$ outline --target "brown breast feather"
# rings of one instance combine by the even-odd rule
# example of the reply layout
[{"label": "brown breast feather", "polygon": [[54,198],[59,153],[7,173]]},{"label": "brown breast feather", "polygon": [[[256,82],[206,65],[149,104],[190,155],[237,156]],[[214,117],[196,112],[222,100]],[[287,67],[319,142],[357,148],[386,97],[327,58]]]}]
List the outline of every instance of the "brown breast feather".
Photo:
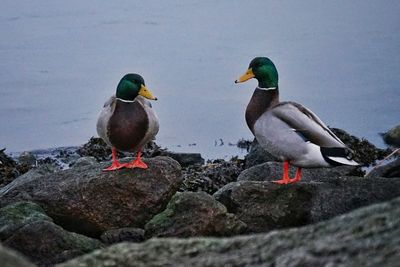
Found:
[{"label": "brown breast feather", "polygon": [[248,126],[254,135],[254,124],[263,113],[273,106],[279,103],[279,93],[278,89],[272,90],[261,90],[256,88],[250,101],[246,109],[245,117]]},{"label": "brown breast feather", "polygon": [[112,145],[117,149],[123,151],[136,151],[141,148],[138,147],[143,138],[144,138],[148,128],[149,122],[147,115],[143,107],[140,103],[136,101],[132,102],[124,102],[120,100],[117,100],[114,112],[110,119],[108,126],[108,131],[109,139]]}]

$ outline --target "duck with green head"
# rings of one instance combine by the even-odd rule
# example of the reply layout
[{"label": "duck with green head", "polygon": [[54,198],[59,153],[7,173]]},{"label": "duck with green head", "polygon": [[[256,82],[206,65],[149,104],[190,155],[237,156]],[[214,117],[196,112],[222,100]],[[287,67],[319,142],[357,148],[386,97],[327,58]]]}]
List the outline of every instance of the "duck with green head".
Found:
[{"label": "duck with green head", "polygon": [[[158,132],[159,128],[158,119],[150,104],[145,98],[152,100],[157,100],[146,86],[143,78],[137,74],[126,74],[120,81],[117,87],[116,94],[109,99],[104,105],[97,122],[97,130],[98,134],[108,145],[112,147],[112,165],[103,170],[108,171],[117,170],[123,168],[141,168],[145,169],[149,167],[141,160],[141,148],[148,142],[153,139]],[[128,152],[137,152],[137,158],[131,162],[126,164],[120,163],[117,158],[117,150]]]},{"label": "duck with green head", "polygon": [[[281,184],[287,184],[301,181],[301,172],[302,168],[330,167],[342,165],[359,165],[352,158],[353,153],[312,111],[300,104],[293,102],[280,102],[279,97],[278,74],[277,70],[273,62],[269,58],[263,57],[256,57],[250,63],[248,70],[234,83],[241,83],[253,78],[257,80],[258,84],[247,107],[245,117],[248,126],[261,146],[278,159],[284,162],[283,169],[283,175],[281,179],[274,182]],[[289,163],[298,167],[294,178],[289,178]]]}]

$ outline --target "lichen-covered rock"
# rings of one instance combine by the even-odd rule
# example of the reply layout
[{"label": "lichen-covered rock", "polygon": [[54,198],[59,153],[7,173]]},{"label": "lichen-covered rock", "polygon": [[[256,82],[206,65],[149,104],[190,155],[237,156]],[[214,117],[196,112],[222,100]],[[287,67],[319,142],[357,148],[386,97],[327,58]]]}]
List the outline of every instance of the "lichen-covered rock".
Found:
[{"label": "lichen-covered rock", "polygon": [[39,206],[33,203],[27,202],[17,202],[0,209],[0,240],[7,246],[17,250],[25,255],[33,262],[40,265],[48,265],[61,262],[89,252],[102,247],[104,246],[97,240],[93,239],[74,233],[66,231],[59,226],[54,224],[51,218],[47,216]]},{"label": "lichen-covered rock", "polygon": [[201,191],[212,194],[225,185],[229,183],[237,180],[238,175],[242,172],[243,168],[243,161],[236,158],[234,158],[229,161],[221,160],[214,160],[211,164],[211,162],[204,165],[194,165],[186,167],[182,170],[183,176],[183,182],[180,187],[179,191],[190,191],[194,192]]},{"label": "lichen-covered rock", "polygon": [[145,240],[145,234],[144,229],[138,228],[121,228],[117,229],[112,229],[105,232],[101,235],[101,239],[104,243],[109,244],[111,244],[123,242],[141,242]]},{"label": "lichen-covered rock", "polygon": [[379,166],[371,170],[366,176],[367,177],[378,177],[393,178],[395,177],[400,178],[400,158],[381,166]]},{"label": "lichen-covered rock", "polygon": [[211,196],[203,192],[186,192],[182,193],[178,193],[172,198],[167,207],[163,212],[157,215],[145,225],[145,232],[147,237],[180,237],[203,236],[229,236],[243,233],[247,226],[241,221],[237,219],[235,215],[228,213],[226,207],[217,201]]},{"label": "lichen-covered rock", "polygon": [[20,164],[24,164],[30,166],[35,166],[37,162],[37,158],[36,157],[33,153],[28,151],[23,151],[18,157],[18,163]]},{"label": "lichen-covered rock", "polygon": [[385,143],[390,146],[396,147],[400,147],[400,125],[397,125],[385,133],[382,134],[382,137]]},{"label": "lichen-covered rock", "polygon": [[20,173],[17,168],[17,162],[15,161],[5,153],[5,149],[0,149],[0,187],[4,186],[12,181],[17,177],[21,174]]},{"label": "lichen-covered rock", "polygon": [[[281,179],[283,172],[283,164],[280,162],[267,162],[257,165],[256,165],[241,172],[236,181],[273,181]],[[302,171],[302,181],[306,181],[319,180],[323,177],[333,177],[348,176],[353,175],[357,168],[358,167],[352,166],[337,166],[339,167],[327,168],[318,168],[308,169],[304,168]],[[295,176],[296,167],[290,165],[289,172],[291,177]]]},{"label": "lichen-covered rock", "polygon": [[246,181],[231,183],[227,185],[214,194],[214,197],[228,208],[228,212],[234,213],[241,220],[246,223],[250,232],[266,232],[274,229],[300,226],[325,220],[360,207],[387,200],[400,196],[400,179],[394,178],[390,179],[380,178],[340,177],[342,178],[325,178],[319,182],[301,183],[282,186],[269,182]]},{"label": "lichen-covered rock", "polygon": [[52,222],[52,219],[46,215],[44,211],[41,207],[34,203],[28,202],[16,202],[0,209],[0,240],[4,241],[14,234],[17,230],[30,223],[41,221],[47,221]]},{"label": "lichen-covered rock", "polygon": [[23,256],[19,253],[9,248],[7,248],[0,243],[0,262],[2,267],[34,267],[34,264],[31,263]]},{"label": "lichen-covered rock", "polygon": [[94,237],[98,237],[106,230],[125,227],[141,227],[156,214],[163,210],[172,196],[177,190],[181,182],[181,170],[179,164],[171,158],[163,157],[158,157],[143,160],[149,165],[149,169],[124,169],[112,172],[103,172],[102,169],[109,165],[109,163],[99,164],[92,166],[73,168],[55,173],[42,176],[33,176],[29,180],[17,178],[4,190],[0,190],[0,207],[13,202],[23,200],[28,200],[38,203],[55,222],[68,230]]},{"label": "lichen-covered rock", "polygon": [[47,175],[60,171],[60,168],[52,164],[44,164],[34,168],[33,168],[24,174],[20,176],[11,183],[9,183],[0,189],[0,202],[0,206],[3,206],[9,203],[21,200],[28,200],[31,198],[26,194],[25,193],[25,198],[17,199],[14,200],[16,201],[10,201],[6,203],[1,204],[2,203],[2,199],[9,191],[18,186],[19,187],[23,186],[26,184],[32,183],[33,181],[38,180],[42,178]]},{"label": "lichen-covered rock", "polygon": [[367,267],[386,266],[399,266],[400,226],[400,197],[392,201],[363,208],[322,223],[296,229],[287,229],[263,234],[226,238],[152,239],[141,244],[121,243],[102,250],[98,250],[60,265],[58,267],[86,267],[95,266],[99,267],[164,266],[207,266],[211,267],[234,266],[296,267],[303,266],[363,266]]},{"label": "lichen-covered rock", "polygon": [[76,160],[76,161],[71,164],[71,166],[75,168],[87,166],[92,166],[92,167],[96,165],[97,163],[97,162],[96,158],[91,156],[86,156],[88,157],[82,157]]}]

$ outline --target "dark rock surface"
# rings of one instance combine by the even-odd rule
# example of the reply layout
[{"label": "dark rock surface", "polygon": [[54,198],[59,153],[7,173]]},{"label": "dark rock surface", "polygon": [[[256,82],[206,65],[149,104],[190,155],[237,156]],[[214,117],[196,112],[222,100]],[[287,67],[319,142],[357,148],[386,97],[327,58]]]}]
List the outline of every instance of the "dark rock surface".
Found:
[{"label": "dark rock surface", "polygon": [[241,221],[237,219],[235,215],[228,213],[226,207],[217,201],[211,196],[203,192],[185,192],[175,194],[164,211],[154,217],[145,225],[145,232],[147,237],[180,237],[203,236],[227,236],[236,235],[242,233],[246,230],[246,225]]},{"label": "dark rock surface", "polygon": [[173,152],[165,151],[161,153],[161,155],[170,157],[174,159],[179,162],[182,167],[187,167],[193,165],[203,165],[205,161],[202,157],[200,153],[179,153]]},{"label": "dark rock surface", "polygon": [[46,169],[55,171],[63,169],[62,168],[59,163],[56,159],[48,157],[44,158],[37,158],[33,152],[24,152],[20,154],[17,161],[12,158],[5,153],[3,148],[0,152],[0,188],[5,186],[14,180],[14,179],[31,171],[36,172],[42,172]]},{"label": "dark rock surface", "polygon": [[145,234],[144,229],[138,228],[120,228],[118,229],[112,229],[105,232],[101,235],[101,239],[104,243],[109,244],[119,243],[124,241],[129,242],[141,242],[145,240]]},{"label": "dark rock surface", "polygon": [[390,146],[395,147],[400,147],[400,125],[397,125],[385,133],[382,134],[382,137],[385,143]]},{"label": "dark rock surface", "polygon": [[25,257],[16,251],[13,250],[4,246],[0,243],[0,262],[2,267],[34,267],[34,264],[30,263]]},{"label": "dark rock surface", "polygon": [[236,158],[234,158],[229,161],[221,160],[215,160],[204,165],[193,165],[182,169],[183,177],[183,182],[180,187],[179,191],[190,191],[194,192],[201,191],[206,192],[212,194],[225,185],[229,183],[237,180],[238,175],[242,172],[243,168],[243,161]]},{"label": "dark rock surface", "polygon": [[[283,172],[283,166],[282,162],[266,162],[247,169],[240,173],[236,181],[273,181],[281,179]],[[353,166],[337,166],[339,167],[327,168],[303,169],[302,172],[302,181],[306,181],[319,180],[323,177],[327,177],[332,178],[332,177],[349,176],[353,174],[357,167]],[[290,174],[290,178],[295,176],[296,167],[290,166],[289,170]]]},{"label": "dark rock surface", "polygon": [[179,164],[171,158],[165,157],[158,157],[143,160],[149,165],[149,169],[124,169],[112,172],[105,172],[101,170],[110,164],[108,163],[100,164],[78,168],[74,168],[42,176],[33,176],[28,179],[21,177],[15,180],[6,188],[0,189],[0,206],[4,206],[10,203],[22,200],[27,200],[35,202],[41,205],[49,216],[53,218],[55,222],[68,230],[94,237],[98,237],[106,230],[124,227],[141,227],[156,214],[164,209],[170,199],[177,190],[181,181],[181,170]]},{"label": "dark rock surface", "polygon": [[97,240],[86,237],[75,233],[67,232],[59,226],[54,224],[51,218],[47,216],[39,206],[30,202],[17,202],[0,209],[0,240],[7,246],[17,250],[25,255],[33,262],[40,265],[50,265],[64,261],[89,252],[102,247],[104,246]]},{"label": "dark rock surface", "polygon": [[76,168],[80,167],[89,166],[93,166],[97,165],[97,161],[95,157],[89,156],[85,156],[87,157],[82,157],[76,160],[71,166],[72,167]]},{"label": "dark rock surface", "polygon": [[20,164],[24,164],[30,166],[35,166],[37,163],[37,159],[33,153],[32,152],[24,151],[26,152],[22,152],[18,157],[18,163]]},{"label": "dark rock surface", "polygon": [[367,177],[381,177],[392,178],[396,177],[400,178],[400,158],[397,158],[397,159],[391,162],[381,166],[379,166],[370,171],[366,176]]},{"label": "dark rock surface", "polygon": [[136,266],[254,266],[276,267],[323,266],[363,266],[367,267],[386,266],[398,266],[400,261],[399,249],[400,243],[400,198],[388,202],[363,208],[322,223],[296,229],[289,229],[262,234],[227,238],[156,239],[152,239],[144,243],[139,244],[121,243],[102,250],[99,250],[60,265],[59,267],[117,266],[121,267]]},{"label": "dark rock surface", "polygon": [[246,169],[259,164],[266,162],[272,161],[276,161],[276,158],[269,153],[260,146],[256,139],[254,139],[250,146],[249,152],[245,157],[245,167]]},{"label": "dark rock surface", "polygon": [[95,157],[98,161],[102,161],[110,159],[111,152],[111,148],[100,138],[96,137],[91,137],[89,141],[78,149],[77,152],[81,157],[85,157],[90,156]]},{"label": "dark rock surface", "polygon": [[16,202],[0,209],[0,240],[6,240],[22,227],[28,224],[39,221],[48,221],[52,222],[52,219],[47,216],[44,211],[41,207],[34,203],[28,202]]},{"label": "dark rock surface", "polygon": [[239,219],[246,223],[250,232],[266,232],[278,228],[283,228],[299,226],[322,221],[344,213],[360,207],[387,200],[400,196],[400,179],[372,178],[348,177],[340,178],[328,178],[324,179],[319,182],[301,183],[283,186],[268,182],[247,181],[231,183],[227,185],[214,194],[214,197],[228,208],[228,212],[236,214]]},{"label": "dark rock surface", "polygon": [[5,149],[1,149],[0,152],[0,187],[4,186],[12,181],[21,174],[19,170],[18,171],[18,166],[17,162],[10,157],[5,153]]}]

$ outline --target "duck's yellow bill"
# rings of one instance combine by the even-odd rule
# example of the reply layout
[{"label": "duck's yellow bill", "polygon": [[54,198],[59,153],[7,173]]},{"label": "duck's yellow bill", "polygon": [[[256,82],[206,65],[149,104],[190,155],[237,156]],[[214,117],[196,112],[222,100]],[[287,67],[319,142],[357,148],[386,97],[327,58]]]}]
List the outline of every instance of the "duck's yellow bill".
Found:
[{"label": "duck's yellow bill", "polygon": [[139,91],[139,95],[140,95],[148,99],[153,100],[157,100],[157,98],[153,96],[152,92],[148,89],[142,84],[140,89]]},{"label": "duck's yellow bill", "polygon": [[239,77],[235,82],[235,83],[239,83],[244,82],[250,79],[255,77],[254,72],[253,74],[252,68],[249,68],[246,72],[246,73]]}]

